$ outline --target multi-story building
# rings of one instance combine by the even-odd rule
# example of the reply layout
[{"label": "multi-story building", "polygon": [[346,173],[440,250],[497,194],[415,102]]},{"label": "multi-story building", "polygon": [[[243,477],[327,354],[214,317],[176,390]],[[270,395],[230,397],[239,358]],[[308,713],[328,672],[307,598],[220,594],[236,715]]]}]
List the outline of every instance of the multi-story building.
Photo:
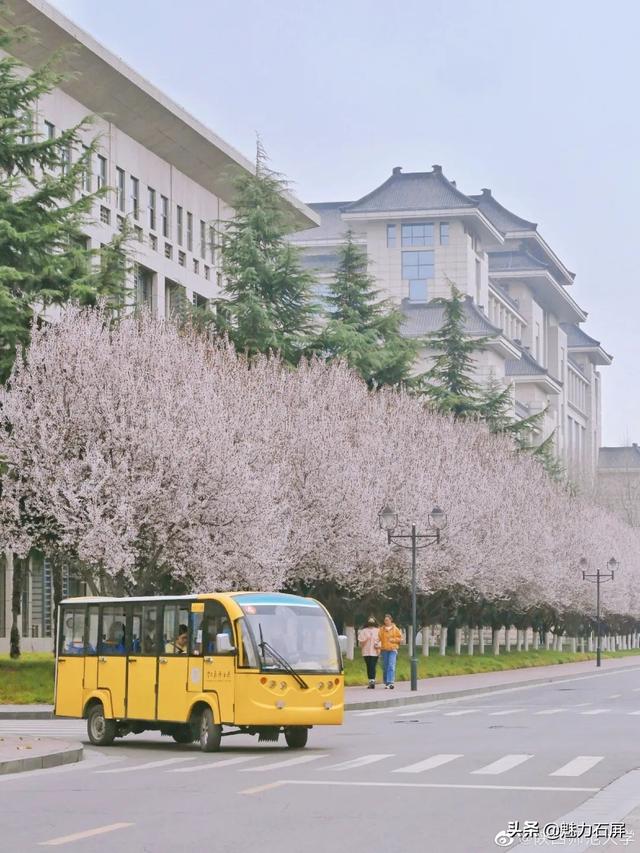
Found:
[{"label": "multi-story building", "polygon": [[[204,306],[220,289],[220,273],[213,236],[215,227],[231,215],[234,172],[253,169],[252,163],[43,0],[11,0],[12,17],[0,16],[0,26],[26,25],[36,31],[37,39],[15,42],[11,52],[28,67],[39,67],[55,50],[64,49],[67,79],[38,103],[35,119],[39,133],[51,137],[92,115],[96,118],[86,131],[86,142],[99,135],[100,145],[81,189],[86,192],[105,186],[112,190],[95,205],[94,222],[86,227],[87,245],[97,247],[108,242],[127,217],[136,236],[132,247],[134,268],[132,284],[138,303],[148,305],[158,317],[167,317],[177,311],[184,300]],[[50,648],[51,639],[51,574],[46,559],[33,557],[24,590],[20,626],[26,648]],[[10,555],[3,566],[0,558],[0,652],[7,647],[11,612],[12,572]],[[317,215],[289,194],[285,198],[301,228],[319,223]],[[73,578],[64,578],[65,593],[74,591]]]},{"label": "multi-story building", "polygon": [[[556,452],[572,479],[594,481],[600,437],[601,403],[599,366],[611,364],[611,356],[580,328],[587,315],[570,294],[575,276],[542,237],[536,225],[504,208],[487,188],[477,195],[465,195],[435,164],[430,172],[404,173],[398,166],[384,183],[357,201],[310,204],[321,219],[320,226],[293,234],[290,240],[304,250],[305,263],[316,272],[320,297],[330,287],[338,250],[348,229],[368,254],[369,269],[381,294],[399,304],[405,316],[404,333],[417,338],[440,328],[443,308],[431,300],[450,296],[452,283],[466,295],[467,333],[490,338],[488,346],[477,354],[477,377],[487,383],[491,378],[513,387],[514,416],[522,418],[544,411],[539,430],[539,442],[553,433]],[[424,368],[429,356],[425,350],[419,368]]]},{"label": "multi-story building", "polygon": [[604,447],[600,448],[597,481],[596,497],[599,503],[611,511],[627,524],[634,527],[640,527],[640,449],[637,443],[633,443],[629,446]]}]

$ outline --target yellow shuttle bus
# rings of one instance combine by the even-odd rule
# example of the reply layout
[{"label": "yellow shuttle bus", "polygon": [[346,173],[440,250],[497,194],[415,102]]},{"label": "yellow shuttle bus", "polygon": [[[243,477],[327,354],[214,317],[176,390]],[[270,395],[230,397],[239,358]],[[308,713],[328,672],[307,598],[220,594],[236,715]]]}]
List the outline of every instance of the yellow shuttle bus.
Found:
[{"label": "yellow shuttle bus", "polygon": [[236,592],[182,596],[117,598],[97,597],[70,598],[60,602],[55,692],[55,715],[87,719],[89,740],[96,745],[106,745],[127,734],[157,729],[182,744],[198,740],[203,752],[219,751],[222,735],[242,733],[258,735],[260,741],[276,741],[281,733],[291,749],[305,747],[309,729],[316,725],[340,725],[343,719],[344,695],[342,652],[346,638],[338,637],[333,622],[325,608],[316,600],[287,594]]}]

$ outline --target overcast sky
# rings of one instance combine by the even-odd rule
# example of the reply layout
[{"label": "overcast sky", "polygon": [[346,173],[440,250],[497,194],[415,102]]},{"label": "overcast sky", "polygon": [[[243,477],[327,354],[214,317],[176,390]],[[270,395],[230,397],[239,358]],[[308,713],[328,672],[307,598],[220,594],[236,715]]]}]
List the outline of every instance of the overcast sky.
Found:
[{"label": "overcast sky", "polygon": [[425,171],[437,162],[465,193],[476,193],[486,186],[512,211],[539,224],[540,232],[577,276],[571,295],[590,313],[584,328],[615,356],[613,366],[602,368],[604,444],[640,441],[640,395],[637,390],[640,304],[638,219],[640,134],[638,83],[640,76],[640,5],[633,0],[535,0],[401,0],[180,0],[108,0],[54,0],[54,5],[247,156],[253,157],[255,132],[259,130],[274,167],[289,178],[297,195],[305,201],[354,200],[380,184],[397,164],[407,171]]}]

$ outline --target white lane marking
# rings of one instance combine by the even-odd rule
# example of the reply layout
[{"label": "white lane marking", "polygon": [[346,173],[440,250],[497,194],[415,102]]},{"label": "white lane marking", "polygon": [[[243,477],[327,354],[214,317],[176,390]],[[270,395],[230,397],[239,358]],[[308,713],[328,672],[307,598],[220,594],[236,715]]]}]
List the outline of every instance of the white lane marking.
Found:
[{"label": "white lane marking", "polygon": [[583,702],[579,703],[573,703],[572,706],[573,708],[584,707],[588,706],[593,704],[593,702]]},{"label": "white lane marking", "polygon": [[362,711],[354,711],[352,715],[359,717],[365,717],[393,713],[397,711],[398,705],[393,707],[387,707],[379,709],[370,709]]},{"label": "white lane marking", "polygon": [[551,709],[547,709],[535,712],[535,715],[548,715],[566,712],[569,709],[565,708],[555,708]]},{"label": "white lane marking", "polygon": [[586,772],[603,760],[604,756],[578,756],[555,771],[549,774],[550,776],[573,777],[579,776]]},{"label": "white lane marking", "polygon": [[186,756],[184,757],[168,759],[140,764],[130,765],[106,770],[94,771],[100,774],[110,774],[132,772],[140,771],[162,767],[178,763],[197,760],[200,756]]},{"label": "white lane marking", "polygon": [[59,846],[87,838],[126,828],[135,825],[132,823],[121,822],[103,826],[94,829],[76,833],[70,835],[59,837],[38,843],[38,846]]},{"label": "white lane marking", "polygon": [[489,713],[489,716],[504,716],[516,713],[520,713],[526,710],[522,708],[518,708],[514,709],[511,709],[493,712]]},{"label": "white lane marking", "polygon": [[640,692],[640,687],[635,687],[637,688],[632,688],[632,691],[635,692]]},{"label": "white lane marking", "polygon": [[426,759],[404,767],[393,770],[394,773],[419,773],[441,766],[463,756],[460,754],[437,754]]},{"label": "white lane marking", "polygon": [[487,765],[472,772],[472,774],[485,775],[497,775],[505,772],[523,763],[534,756],[531,754],[509,754]]},{"label": "white lane marking", "polygon": [[342,771],[362,767],[394,756],[392,754],[370,754],[354,759],[324,768],[319,768],[325,770]]},{"label": "white lane marking", "polygon": [[610,713],[611,709],[591,709],[593,710],[585,711],[581,711],[580,714],[583,715],[597,715],[601,714]]},{"label": "white lane marking", "polygon": [[406,712],[401,713],[396,716],[400,717],[410,717],[415,716],[432,713],[442,710],[443,709],[434,707],[430,708],[426,708],[414,711]]},{"label": "white lane marking", "polygon": [[631,712],[627,712],[629,716],[630,715],[640,715],[640,711],[635,711]]},{"label": "white lane marking", "polygon": [[386,788],[454,789],[508,791],[547,792],[580,792],[591,793],[601,791],[595,787],[539,786],[498,785],[492,784],[469,784],[406,782],[362,781],[320,780],[298,780],[280,780],[271,784],[245,790],[239,793],[248,794],[258,793],[271,788],[281,787],[286,785],[313,786],[377,787]]},{"label": "white lane marking", "polygon": [[190,773],[207,770],[212,770],[221,767],[225,767],[247,762],[263,756],[253,755],[246,756],[238,756],[217,761],[210,761],[204,764],[192,765],[167,771],[170,773]]},{"label": "white lane marking", "polygon": [[614,694],[613,694],[608,697],[610,699],[614,699],[621,698],[622,696],[622,694],[618,693]]},{"label": "white lane marking", "polygon": [[307,763],[326,757],[326,754],[317,754],[313,755],[305,755],[261,765],[254,767],[244,768],[239,772],[258,772],[269,771],[291,766]]},{"label": "white lane marking", "polygon": [[460,710],[448,712],[444,712],[444,716],[459,716],[466,715],[479,712],[479,709],[467,709],[465,710]]}]

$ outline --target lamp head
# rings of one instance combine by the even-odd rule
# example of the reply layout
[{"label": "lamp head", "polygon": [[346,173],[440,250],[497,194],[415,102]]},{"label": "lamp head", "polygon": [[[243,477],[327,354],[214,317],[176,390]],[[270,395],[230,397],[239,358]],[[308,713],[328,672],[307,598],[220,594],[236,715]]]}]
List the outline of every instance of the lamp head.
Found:
[{"label": "lamp head", "polygon": [[398,518],[396,511],[391,505],[385,504],[379,512],[378,515],[380,528],[384,530],[388,533],[391,533],[395,528],[397,526]]},{"label": "lamp head", "polygon": [[431,527],[437,530],[443,530],[447,524],[447,517],[445,512],[435,505],[429,515],[429,523]]}]

